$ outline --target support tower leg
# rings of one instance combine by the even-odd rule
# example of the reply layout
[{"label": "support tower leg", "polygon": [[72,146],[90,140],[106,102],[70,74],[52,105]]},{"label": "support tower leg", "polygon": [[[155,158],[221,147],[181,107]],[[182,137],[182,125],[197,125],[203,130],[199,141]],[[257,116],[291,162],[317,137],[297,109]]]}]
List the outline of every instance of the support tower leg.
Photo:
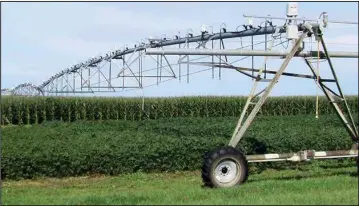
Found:
[{"label": "support tower leg", "polygon": [[[235,131],[231,140],[229,146],[215,150],[209,153],[205,154],[202,170],[202,180],[206,186],[215,187],[230,187],[239,185],[243,183],[247,180],[248,172],[247,161],[243,153],[235,148],[249,126],[262,106],[289,63],[299,49],[301,44],[308,33],[306,30],[295,43],[276,74],[264,91],[262,95],[246,119],[243,125],[241,125],[241,121],[239,121]],[[241,119],[243,118],[248,108],[247,106],[242,112]],[[253,86],[252,91],[256,88],[256,81]]]}]

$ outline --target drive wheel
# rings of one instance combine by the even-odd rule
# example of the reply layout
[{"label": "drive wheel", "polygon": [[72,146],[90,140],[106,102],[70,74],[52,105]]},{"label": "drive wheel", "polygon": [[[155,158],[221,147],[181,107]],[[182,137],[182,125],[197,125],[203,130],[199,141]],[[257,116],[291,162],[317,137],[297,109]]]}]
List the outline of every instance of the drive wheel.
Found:
[{"label": "drive wheel", "polygon": [[248,176],[248,168],[247,161],[242,153],[238,150],[232,147],[228,146],[214,150],[209,152],[204,155],[204,160],[202,168],[202,179],[205,186],[218,188],[221,187],[230,187],[237,186],[243,183],[247,180]]}]

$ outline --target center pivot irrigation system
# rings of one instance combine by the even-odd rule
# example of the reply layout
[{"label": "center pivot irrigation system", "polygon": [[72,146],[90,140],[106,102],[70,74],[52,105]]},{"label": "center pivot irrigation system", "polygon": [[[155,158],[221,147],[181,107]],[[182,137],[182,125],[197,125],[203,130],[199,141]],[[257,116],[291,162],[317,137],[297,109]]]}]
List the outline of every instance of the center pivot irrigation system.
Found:
[{"label": "center pivot irrigation system", "polygon": [[[216,77],[214,70],[218,68],[218,77],[221,78],[221,69],[224,68],[241,73],[253,79],[253,84],[247,100],[228,146],[216,149],[205,154],[202,170],[202,178],[205,185],[212,187],[230,187],[244,183],[248,176],[247,162],[289,161],[306,161],[315,159],[350,158],[358,156],[358,129],[342,91],[331,58],[358,58],[358,52],[328,51],[323,35],[329,23],[350,24],[358,24],[357,22],[341,21],[328,21],[328,14],[324,12],[320,14],[319,18],[314,20],[302,18],[298,18],[298,9],[296,3],[287,3],[287,18],[267,16],[245,16],[249,24],[238,26],[236,31],[227,31],[225,24],[221,25],[220,32],[216,33],[207,31],[209,27],[203,26],[200,35],[194,36],[191,30],[183,38],[179,33],[171,39],[166,37],[158,38],[147,38],[148,43],[140,42],[131,49],[127,45],[122,49],[114,50],[103,56],[94,57],[85,62],[77,64],[61,71],[37,86],[29,83],[19,85],[12,90],[6,89],[2,90],[3,94],[34,96],[70,94],[78,93],[115,92],[131,89],[140,89],[175,79],[181,80],[184,76],[188,82],[191,74],[212,70],[212,78]],[[240,151],[236,147],[281,76],[312,79],[323,92],[332,105],[353,141],[353,145],[350,150],[340,151],[320,151],[308,150],[284,154],[245,155]],[[313,75],[284,72],[289,63],[294,57],[301,58]],[[269,57],[275,57],[284,61],[277,70],[268,70],[267,65]],[[321,78],[318,65],[323,62],[327,62],[330,69],[331,78]],[[224,39],[240,39],[241,47],[234,49],[226,49]],[[318,46],[317,50],[306,51],[305,40],[314,38]],[[247,58],[252,58],[252,68],[234,65]],[[254,57],[264,57],[263,63],[259,69],[254,69]],[[189,71],[189,65],[203,66],[209,68],[191,73]],[[282,46],[284,42],[291,46],[287,51],[272,50],[277,46]],[[258,43],[254,43],[253,36],[265,36],[265,41]],[[243,46],[242,40],[245,36],[251,38],[251,45]],[[272,20],[285,20],[284,26],[274,26]],[[266,19],[257,27],[253,27],[253,19]],[[264,45],[264,50],[254,50],[254,46],[259,44]],[[243,56],[238,60],[230,61],[231,57]],[[149,68],[148,60],[152,61],[154,68]],[[285,41],[282,40],[282,34],[286,34]],[[144,85],[152,80],[152,84]],[[178,65],[178,70],[175,69],[174,65]],[[169,64],[174,60],[176,64]],[[243,31],[237,29],[243,27]],[[186,70],[184,75],[182,69]],[[270,34],[271,39],[267,39]],[[274,43],[279,40],[279,44]],[[186,67],[181,67],[184,63]]]},{"label": "center pivot irrigation system", "polygon": [[[264,51],[242,50],[186,49],[146,49],[146,54],[151,55],[200,55],[241,56],[265,56],[263,66],[257,70],[229,65],[225,65],[210,63],[203,63],[203,65],[218,67],[235,69],[248,76],[254,78],[254,83],[228,146],[223,148],[216,149],[205,154],[202,170],[202,178],[205,185],[213,187],[229,187],[241,184],[247,180],[248,174],[248,169],[247,162],[290,161],[305,161],[315,159],[321,159],[358,157],[358,130],[340,86],[331,58],[358,58],[358,53],[338,52],[329,52],[322,35],[329,22],[327,13],[323,12],[320,16],[318,20],[303,19],[297,18],[298,11],[296,2],[287,4],[287,18],[269,17],[271,18],[287,20],[283,27],[272,28],[264,27],[263,33],[269,33],[273,34],[269,47]],[[295,153],[279,154],[248,155],[246,156],[240,151],[236,147],[270,93],[282,75],[296,77],[313,78],[319,87],[333,106],[335,110],[352,139],[354,144],[350,150],[338,151],[322,151],[306,150]],[[295,57],[302,58],[314,76],[284,72],[288,64]],[[292,48],[287,52],[271,51],[276,34],[286,32],[286,38],[292,42]],[[320,78],[319,70],[314,67],[313,61],[317,61],[318,65],[320,60],[327,60],[333,77],[329,79]],[[269,56],[279,56],[285,59],[277,71],[268,71],[264,69]],[[313,36],[318,43],[318,51],[303,52],[304,43],[304,39]],[[257,85],[262,82],[268,85],[260,91],[256,93]],[[266,79],[261,76],[265,73],[275,74],[272,79]],[[337,93],[326,84],[331,83],[337,86]],[[344,22],[334,21],[331,23],[337,23],[358,24],[355,22]],[[244,16],[251,18],[261,18],[268,19],[268,17],[252,16]],[[341,109],[339,103],[344,103],[344,110]],[[245,71],[253,71],[255,75],[246,73]],[[323,47],[323,51],[319,51],[319,45]],[[249,110],[250,105],[255,106]],[[250,114],[246,117],[247,112]]]}]

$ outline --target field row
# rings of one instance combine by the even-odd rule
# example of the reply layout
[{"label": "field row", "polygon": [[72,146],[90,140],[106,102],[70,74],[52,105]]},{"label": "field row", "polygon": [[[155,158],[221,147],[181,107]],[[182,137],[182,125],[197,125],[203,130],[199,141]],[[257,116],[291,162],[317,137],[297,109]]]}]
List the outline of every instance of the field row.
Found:
[{"label": "field row", "polygon": [[[92,174],[107,174],[111,175],[141,171],[163,171],[196,170],[200,169],[202,164],[202,155],[209,150],[227,145],[237,121],[235,117],[223,117],[221,118],[180,118],[136,121],[114,120],[100,121],[79,121],[72,123],[65,123],[60,121],[48,122],[39,125],[27,126],[12,126],[4,128],[2,132],[2,161],[1,166],[2,178],[8,179],[31,178],[43,176],[56,177],[72,176]],[[322,115],[319,120],[313,115],[299,115],[295,116],[261,116],[254,121],[239,144],[239,148],[246,154],[256,154],[290,152],[296,152],[304,149],[327,150],[350,149],[352,143],[350,138],[336,115]],[[290,164],[284,163],[260,163],[251,165],[251,171],[259,171],[268,167],[285,168]]]},{"label": "field row", "polygon": [[[59,120],[69,122],[80,120],[129,120],[134,121],[150,119],[186,117],[239,117],[244,105],[246,101],[246,97],[190,97],[168,98],[146,98],[143,106],[141,98],[68,98],[46,97],[23,98],[21,97],[3,97],[1,107],[1,124],[35,124],[50,121]],[[258,115],[271,116],[315,114],[316,97],[302,96],[304,97],[271,97],[265,102]],[[321,97],[319,107],[319,115],[336,113],[329,102],[323,97]],[[358,96],[347,96],[348,103],[352,112],[358,113]]]}]

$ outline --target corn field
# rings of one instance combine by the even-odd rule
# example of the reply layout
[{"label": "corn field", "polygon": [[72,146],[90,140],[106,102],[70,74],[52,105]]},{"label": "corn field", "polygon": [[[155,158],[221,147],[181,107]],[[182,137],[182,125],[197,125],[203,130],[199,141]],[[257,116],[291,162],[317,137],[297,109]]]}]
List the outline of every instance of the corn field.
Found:
[{"label": "corn field", "polygon": [[[146,98],[142,109],[142,98],[126,98],[118,97],[114,98],[92,97],[22,97],[6,96],[1,99],[1,125],[14,124],[39,124],[45,121],[53,121],[58,120],[68,122],[72,122],[78,120],[126,120],[135,121],[147,119],[153,119],[183,117],[228,117],[239,116],[246,101],[246,97],[218,97],[214,96],[198,97],[149,98]],[[260,110],[259,115],[271,116],[315,114],[316,97],[312,96],[295,96],[291,97],[269,97]],[[325,97],[320,97],[319,104],[319,114],[333,114],[336,112]],[[351,110],[354,113],[358,113],[358,96],[348,96],[347,100]]]}]

